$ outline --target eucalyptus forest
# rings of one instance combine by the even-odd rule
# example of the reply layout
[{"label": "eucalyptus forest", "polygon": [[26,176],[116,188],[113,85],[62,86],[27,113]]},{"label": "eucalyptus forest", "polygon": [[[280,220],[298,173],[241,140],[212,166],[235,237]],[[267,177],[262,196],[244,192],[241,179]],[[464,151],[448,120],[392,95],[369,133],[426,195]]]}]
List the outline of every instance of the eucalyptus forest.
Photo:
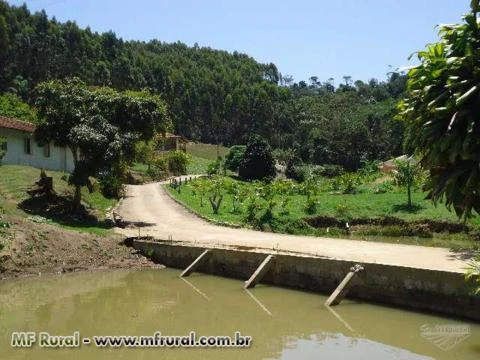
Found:
[{"label": "eucalyptus forest", "polygon": [[90,86],[108,86],[119,91],[148,89],[166,102],[174,132],[194,141],[226,145],[245,144],[251,134],[258,134],[267,140],[273,148],[293,149],[303,161],[318,164],[337,164],[351,170],[358,169],[363,161],[387,159],[402,153],[403,124],[393,119],[395,104],[405,90],[406,76],[395,72],[386,74],[386,80],[354,81],[348,74],[341,79],[320,79],[313,74],[309,79],[294,82],[291,76],[281,73],[274,64],[262,64],[247,55],[236,52],[230,53],[196,45],[190,47],[180,42],[168,44],[158,40],[142,41],[125,41],[110,32],[100,34],[89,28],[82,29],[73,22],[60,23],[43,12],[31,13],[25,5],[17,7],[0,0],[0,90],[3,115],[12,115],[30,120],[31,113],[17,104],[23,102],[33,105],[38,95],[35,90],[36,84],[54,79],[78,78]]}]

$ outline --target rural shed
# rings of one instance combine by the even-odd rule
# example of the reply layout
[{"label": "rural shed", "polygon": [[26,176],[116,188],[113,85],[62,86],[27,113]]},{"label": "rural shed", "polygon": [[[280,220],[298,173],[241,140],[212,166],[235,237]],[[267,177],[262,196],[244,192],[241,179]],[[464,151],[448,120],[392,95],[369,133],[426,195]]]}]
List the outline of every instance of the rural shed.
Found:
[{"label": "rural shed", "polygon": [[186,152],[186,145],[188,144],[188,140],[182,136],[173,134],[168,132],[164,134],[158,134],[157,137],[158,144],[157,151],[160,152],[175,150],[179,150],[185,152]]},{"label": "rural shed", "polygon": [[36,128],[34,124],[7,117],[0,116],[0,137],[6,138],[6,142],[3,146],[3,150],[7,152],[2,160],[2,164],[24,165],[51,170],[70,172],[74,170],[73,154],[69,148],[55,146],[52,142],[41,147],[35,142],[33,134]]}]

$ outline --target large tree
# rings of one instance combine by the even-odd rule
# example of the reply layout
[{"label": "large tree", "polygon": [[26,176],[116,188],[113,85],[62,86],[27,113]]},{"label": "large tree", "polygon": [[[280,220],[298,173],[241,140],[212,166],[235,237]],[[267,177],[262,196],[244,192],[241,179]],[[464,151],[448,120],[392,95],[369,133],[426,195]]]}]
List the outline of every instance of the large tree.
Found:
[{"label": "large tree", "polygon": [[479,8],[479,0],[472,0],[471,5],[471,12],[463,18],[463,23],[456,25],[440,25],[439,30],[441,39],[438,43],[429,45],[424,51],[417,52],[420,64],[408,71],[408,96],[399,104],[400,116],[407,124],[406,146],[421,157],[421,165],[430,172],[431,180],[428,185],[430,196],[434,202],[445,200],[447,207],[453,208],[458,216],[466,218],[472,214],[472,209],[480,214],[480,56],[480,36],[477,15]]},{"label": "large tree", "polygon": [[74,208],[78,209],[81,202],[81,186],[90,186],[89,177],[96,176],[102,173],[107,173],[118,167],[119,162],[132,160],[135,154],[134,145],[138,139],[148,140],[158,131],[165,131],[169,124],[166,114],[166,107],[161,99],[146,92],[134,93],[130,92],[119,93],[109,88],[91,89],[78,79],[63,81],[52,81],[40,84],[37,88],[37,98],[36,103],[40,117],[44,122],[37,128],[35,136],[39,143],[46,143],[52,141],[57,145],[68,147],[72,151],[75,167],[69,181],[75,186]]},{"label": "large tree", "polygon": [[258,135],[252,135],[248,141],[245,152],[239,166],[239,177],[245,180],[270,180],[274,178],[276,173],[275,166],[275,162],[269,145],[267,141]]}]

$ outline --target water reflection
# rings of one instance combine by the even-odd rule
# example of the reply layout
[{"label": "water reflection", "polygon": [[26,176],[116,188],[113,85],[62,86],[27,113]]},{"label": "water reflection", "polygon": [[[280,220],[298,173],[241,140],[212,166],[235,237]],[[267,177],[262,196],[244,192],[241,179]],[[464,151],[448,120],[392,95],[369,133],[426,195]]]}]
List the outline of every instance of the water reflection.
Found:
[{"label": "water reflection", "polygon": [[[182,281],[175,270],[129,271],[116,271],[88,274],[75,274],[0,283],[0,359],[116,359],[320,359],[466,359],[480,359],[480,326],[460,321],[348,301],[333,309],[324,307],[325,296],[260,285],[252,291],[245,291],[241,281],[196,274]],[[157,331],[170,335],[184,335],[195,329],[198,335],[232,335],[236,331],[253,337],[252,349],[96,349],[91,345],[75,350],[50,350],[35,348],[28,350],[14,350],[9,345],[11,331],[47,331],[51,333],[68,335],[77,330],[84,336],[103,335],[150,335]],[[423,324],[446,324],[469,325],[470,336],[448,351],[443,351],[421,334]]]}]

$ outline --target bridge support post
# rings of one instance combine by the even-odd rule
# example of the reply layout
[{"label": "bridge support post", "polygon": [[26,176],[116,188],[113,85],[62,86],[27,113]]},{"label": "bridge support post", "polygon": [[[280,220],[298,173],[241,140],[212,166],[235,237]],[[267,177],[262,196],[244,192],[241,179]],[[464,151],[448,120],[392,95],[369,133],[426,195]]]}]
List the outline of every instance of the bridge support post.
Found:
[{"label": "bridge support post", "polygon": [[348,286],[351,280],[356,274],[364,269],[361,265],[357,264],[351,268],[350,271],[330,296],[325,303],[326,306],[332,306],[340,304],[340,303],[348,292]]},{"label": "bridge support post", "polygon": [[209,251],[208,249],[203,252],[181,273],[180,277],[186,277],[190,275],[207,257],[207,254],[209,254],[210,250]]},{"label": "bridge support post", "polygon": [[245,283],[244,288],[247,289],[252,288],[263,278],[266,273],[270,268],[274,257],[273,255],[268,255],[252,275]]}]

